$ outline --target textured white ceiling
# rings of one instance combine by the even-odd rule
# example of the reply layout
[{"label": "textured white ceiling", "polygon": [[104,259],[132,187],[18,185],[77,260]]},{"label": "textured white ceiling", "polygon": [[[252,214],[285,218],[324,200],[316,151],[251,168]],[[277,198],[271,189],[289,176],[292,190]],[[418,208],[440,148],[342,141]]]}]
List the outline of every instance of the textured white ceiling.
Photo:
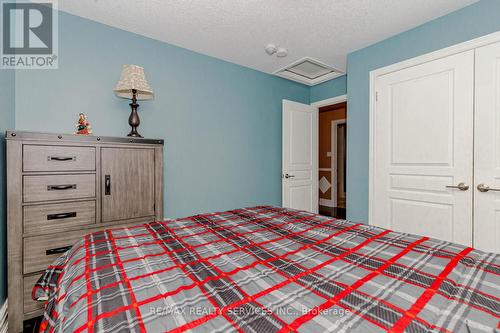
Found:
[{"label": "textured white ceiling", "polygon": [[[336,68],[346,71],[346,54],[476,2],[478,0],[59,0],[59,8],[67,12],[195,51],[269,73],[306,56],[314,58]],[[269,57],[264,51],[264,46],[269,43],[274,43],[289,50],[288,58]]]}]

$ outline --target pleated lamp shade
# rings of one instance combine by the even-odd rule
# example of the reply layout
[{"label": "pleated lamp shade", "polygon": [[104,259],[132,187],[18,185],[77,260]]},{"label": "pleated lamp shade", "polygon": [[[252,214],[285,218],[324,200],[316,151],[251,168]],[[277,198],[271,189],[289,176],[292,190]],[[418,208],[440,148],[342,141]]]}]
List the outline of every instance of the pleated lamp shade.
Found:
[{"label": "pleated lamp shade", "polygon": [[154,94],[145,77],[144,68],[136,65],[128,64],[123,66],[121,76],[119,80],[114,89],[115,94],[119,97],[128,99],[132,99],[133,94],[133,90],[136,90],[136,96],[137,100],[148,100],[153,98]]}]

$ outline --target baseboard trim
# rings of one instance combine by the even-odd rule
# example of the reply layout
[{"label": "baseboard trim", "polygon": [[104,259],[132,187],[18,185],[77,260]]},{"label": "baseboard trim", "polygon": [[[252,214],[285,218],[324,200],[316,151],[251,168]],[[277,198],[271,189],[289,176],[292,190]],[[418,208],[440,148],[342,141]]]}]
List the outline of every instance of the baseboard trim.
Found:
[{"label": "baseboard trim", "polygon": [[8,311],[8,303],[7,299],[6,299],[0,309],[0,333],[7,333],[8,325],[8,317],[7,319]]}]

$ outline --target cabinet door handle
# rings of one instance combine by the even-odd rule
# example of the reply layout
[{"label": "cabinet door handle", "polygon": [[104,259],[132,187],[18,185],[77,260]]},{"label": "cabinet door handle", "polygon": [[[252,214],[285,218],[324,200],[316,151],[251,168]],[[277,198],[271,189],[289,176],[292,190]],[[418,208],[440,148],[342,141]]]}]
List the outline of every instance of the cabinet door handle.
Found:
[{"label": "cabinet door handle", "polygon": [[61,219],[72,218],[77,216],[77,212],[67,212],[69,213],[65,213],[51,214],[47,215],[47,220],[56,220]]},{"label": "cabinet door handle", "polygon": [[469,187],[468,185],[464,185],[466,184],[462,182],[457,185],[455,186],[446,186],[446,188],[449,188],[458,189],[462,191],[466,191],[470,188]]},{"label": "cabinet door handle", "polygon": [[500,191],[500,189],[495,188],[491,188],[487,185],[483,184],[479,184],[477,187],[477,189],[481,192],[496,191]]},{"label": "cabinet door handle", "polygon": [[47,187],[47,191],[58,190],[63,190],[76,189],[77,187],[77,185],[75,184],[70,184],[66,185],[48,185]]},{"label": "cabinet door handle", "polygon": [[55,248],[46,250],[46,254],[47,256],[49,255],[60,254],[65,252],[71,249],[73,247],[71,246],[65,246],[63,247]]},{"label": "cabinet door handle", "polygon": [[48,156],[47,159],[49,161],[76,161],[76,156],[71,157],[55,156]]},{"label": "cabinet door handle", "polygon": [[105,175],[105,195],[111,195],[111,176],[109,175]]}]

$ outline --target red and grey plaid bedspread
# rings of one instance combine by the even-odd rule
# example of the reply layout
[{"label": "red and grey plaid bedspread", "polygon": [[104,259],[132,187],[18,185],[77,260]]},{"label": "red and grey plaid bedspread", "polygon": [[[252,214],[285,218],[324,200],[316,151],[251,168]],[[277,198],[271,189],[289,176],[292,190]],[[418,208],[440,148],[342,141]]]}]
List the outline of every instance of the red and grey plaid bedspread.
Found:
[{"label": "red and grey plaid bedspread", "polygon": [[500,256],[433,239],[394,232],[371,226],[333,219],[305,212],[273,207],[255,207],[103,231],[87,235],[47,270],[33,290],[33,297],[49,297],[41,331],[50,332],[221,332],[236,331],[265,333],[270,332],[403,332],[492,332],[500,326]]}]

